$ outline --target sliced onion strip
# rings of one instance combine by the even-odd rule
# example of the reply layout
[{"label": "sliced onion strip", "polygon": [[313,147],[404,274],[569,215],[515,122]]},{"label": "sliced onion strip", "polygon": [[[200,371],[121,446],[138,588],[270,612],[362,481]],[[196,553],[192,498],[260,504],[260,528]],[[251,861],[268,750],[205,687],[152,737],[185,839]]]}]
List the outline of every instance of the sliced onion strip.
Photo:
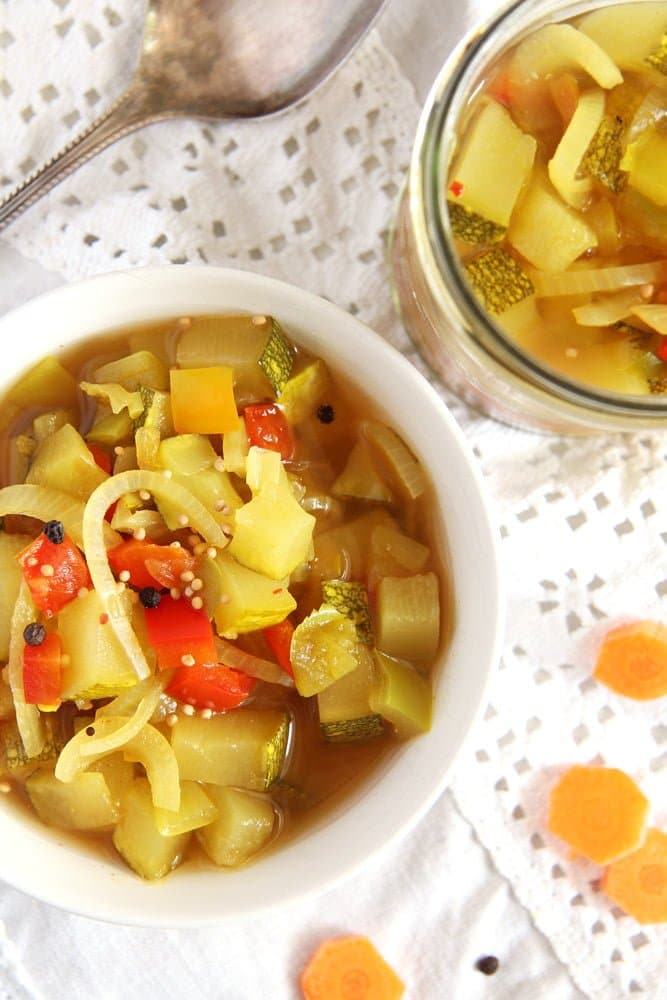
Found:
[{"label": "sliced onion strip", "polygon": [[662,282],[667,280],[667,259],[639,264],[625,265],[603,268],[584,267],[561,272],[546,272],[532,271],[530,276],[538,296],[545,297],[582,294],[598,292],[611,292],[630,286]]},{"label": "sliced onion strip", "polygon": [[36,757],[42,752],[46,739],[44,724],[37,706],[25,702],[23,683],[23,651],[24,645],[23,632],[26,626],[35,620],[36,614],[26,583],[22,580],[11,620],[8,665],[8,680],[13,698],[17,726],[27,757]]},{"label": "sliced onion strip", "polygon": [[[24,515],[41,521],[58,520],[63,523],[65,531],[78,547],[83,548],[82,524],[85,505],[68,494],[45,486],[30,484],[9,485],[0,490],[0,516],[11,515]],[[103,522],[103,529],[104,542],[107,547],[117,544],[121,541],[121,536],[111,528],[107,522]]]},{"label": "sliced onion strip", "polygon": [[221,663],[225,665],[268,683],[278,684],[287,687],[294,687],[294,683],[287,673],[275,663],[255,656],[239,648],[232,643],[222,638],[216,637],[215,641],[217,653]]}]

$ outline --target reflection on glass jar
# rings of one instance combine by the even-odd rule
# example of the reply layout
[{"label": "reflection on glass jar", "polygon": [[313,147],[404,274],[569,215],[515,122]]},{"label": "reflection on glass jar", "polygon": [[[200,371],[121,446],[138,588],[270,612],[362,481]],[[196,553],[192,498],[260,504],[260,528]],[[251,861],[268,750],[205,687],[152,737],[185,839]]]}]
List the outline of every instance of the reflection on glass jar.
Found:
[{"label": "reflection on glass jar", "polygon": [[667,0],[639,0],[618,4],[565,3],[560,0],[519,0],[465,38],[441,70],[421,116],[406,190],[401,203],[392,242],[392,263],[396,295],[406,326],[427,360],[457,394],[492,417],[520,426],[563,434],[667,427]]}]

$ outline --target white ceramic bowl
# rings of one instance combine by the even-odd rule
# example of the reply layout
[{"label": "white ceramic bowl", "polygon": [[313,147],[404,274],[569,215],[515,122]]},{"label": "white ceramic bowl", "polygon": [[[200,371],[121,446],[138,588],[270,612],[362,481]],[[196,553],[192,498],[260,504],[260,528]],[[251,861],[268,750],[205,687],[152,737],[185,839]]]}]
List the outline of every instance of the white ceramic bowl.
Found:
[{"label": "white ceramic bowl", "polygon": [[186,314],[245,311],[276,315],[295,339],[345,373],[350,380],[374,398],[431,474],[453,590],[454,628],[443,662],[439,665],[432,731],[407,743],[335,809],[295,839],[238,871],[180,869],[157,884],[146,884],[117,859],[88,852],[5,801],[0,802],[0,880],[52,904],[91,917],[127,924],[170,927],[203,925],[255,912],[327,888],[412,827],[444,789],[450,769],[483,704],[488,677],[498,658],[503,618],[496,530],[485,498],[483,482],[467,443],[442,401],[416,369],[376,334],[332,304],[292,286],[251,273],[213,268],[179,266],[108,274],[51,291],[0,319],[3,360],[0,390],[41,356],[96,334],[131,324]]}]

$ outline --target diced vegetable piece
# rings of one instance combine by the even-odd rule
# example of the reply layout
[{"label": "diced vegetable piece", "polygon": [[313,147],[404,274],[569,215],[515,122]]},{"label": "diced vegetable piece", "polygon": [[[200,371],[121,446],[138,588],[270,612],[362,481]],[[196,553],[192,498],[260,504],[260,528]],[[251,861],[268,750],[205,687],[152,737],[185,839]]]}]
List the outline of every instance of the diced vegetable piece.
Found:
[{"label": "diced vegetable piece", "polygon": [[[101,601],[96,591],[91,590],[84,596],[73,601],[60,611],[58,619],[58,634],[62,642],[64,652],[69,658],[63,669],[61,698],[65,700],[110,697],[117,694],[125,688],[136,685],[137,677],[123,647],[109,624]],[[129,614],[129,595],[118,595],[126,601]]]},{"label": "diced vegetable piece", "polygon": [[36,442],[39,444],[48,437],[64,425],[68,423],[73,424],[75,420],[74,412],[64,409],[56,409],[36,416],[33,421],[33,434]]},{"label": "diced vegetable piece", "polygon": [[11,622],[13,612],[19,590],[21,579],[21,570],[16,557],[32,540],[26,535],[10,535],[0,531],[0,577],[2,584],[0,591],[0,661],[4,663],[8,659]]},{"label": "diced vegetable piece", "polygon": [[633,780],[622,771],[614,768],[575,765],[565,773],[551,790],[549,807],[548,830],[563,840],[577,853],[601,865],[605,865],[635,851],[644,840],[649,803]]},{"label": "diced vegetable piece", "polygon": [[54,632],[46,636],[42,643],[36,646],[26,644],[23,651],[23,690],[26,704],[39,705],[44,711],[46,707],[57,707],[60,703],[62,680],[62,647],[59,635]]},{"label": "diced vegetable piece", "polygon": [[447,204],[448,214],[452,233],[455,238],[471,245],[485,245],[500,242],[506,233],[506,226],[501,226],[484,218],[479,214],[468,209],[462,204],[449,200]]},{"label": "diced vegetable piece", "polygon": [[293,679],[294,673],[291,661],[291,643],[294,632],[294,627],[290,619],[286,618],[282,622],[266,627],[262,630],[264,638],[282,670]]},{"label": "diced vegetable piece", "polygon": [[589,176],[579,177],[578,172],[583,158],[602,120],[605,107],[605,96],[602,90],[596,89],[581,94],[575,111],[548,165],[548,173],[553,186],[567,204],[576,209],[582,209],[588,200],[592,189],[592,181]]},{"label": "diced vegetable piece", "polygon": [[376,682],[370,694],[369,704],[373,710],[391,723],[398,737],[404,739],[429,731],[431,727],[432,705],[432,692],[429,680],[417,672],[409,663],[392,658],[376,650],[374,654],[376,665]]},{"label": "diced vegetable piece", "polygon": [[544,271],[561,271],[566,269],[578,258],[597,245],[597,237],[581,216],[560,199],[547,178],[536,172],[526,192],[513,215],[508,233],[508,240],[530,263]]},{"label": "diced vegetable piece", "polygon": [[123,572],[130,574],[128,582],[136,588],[155,587],[156,585],[169,588],[181,586],[181,574],[192,571],[195,565],[195,558],[191,552],[182,546],[160,545],[147,541],[142,541],[132,538],[108,550],[109,564],[117,575]]},{"label": "diced vegetable piece", "polygon": [[145,609],[148,640],[157,653],[158,667],[163,670],[182,666],[203,666],[215,664],[217,659],[212,626],[207,614],[202,610],[197,610],[184,598],[175,599],[169,595],[163,595],[157,607]]},{"label": "diced vegetable piece", "polygon": [[181,666],[176,669],[166,689],[166,693],[180,702],[191,705],[199,709],[209,709],[219,712],[235,708],[245,702],[252,693],[257,683],[256,679],[230,667],[219,663],[205,666],[196,665]]},{"label": "diced vegetable piece", "polygon": [[238,417],[233,389],[233,370],[226,366],[211,366],[204,368],[170,369],[170,378],[172,414],[175,430],[180,433],[220,434],[238,427]]},{"label": "diced vegetable piece", "polygon": [[368,644],[372,643],[373,633],[368,601],[368,596],[365,586],[358,582],[339,580],[328,580],[322,582],[322,599],[324,603],[347,617],[355,625],[359,641]]},{"label": "diced vegetable piece", "polygon": [[126,409],[116,414],[112,413],[104,416],[91,427],[86,436],[86,441],[111,447],[128,442],[132,438],[133,428],[133,422]]},{"label": "diced vegetable piece", "polygon": [[626,125],[623,120],[614,116],[606,115],[602,120],[592,139],[581,164],[581,170],[599,181],[613,192],[618,192],[622,190],[627,182],[627,175],[620,167],[623,150],[623,141]]},{"label": "diced vegetable piece", "polygon": [[280,775],[284,765],[289,733],[289,719],[285,713],[277,710],[240,708],[232,712],[206,719],[183,716],[171,731],[172,745],[182,780],[201,781],[216,785],[232,785],[255,791],[265,791]]},{"label": "diced vegetable piece", "polygon": [[272,837],[276,816],[270,800],[234,788],[210,786],[205,789],[217,809],[217,819],[197,831],[197,838],[209,857],[215,864],[228,867],[235,867],[241,865],[263,848]]},{"label": "diced vegetable piece", "polygon": [[155,808],[155,817],[158,830],[164,836],[174,836],[192,831],[212,822],[218,817],[218,811],[211,798],[200,784],[190,781],[182,781],[181,786],[181,801],[179,809],[174,812],[159,808]]},{"label": "diced vegetable piece", "polygon": [[531,171],[537,145],[536,140],[523,132],[515,124],[506,108],[494,101],[487,101],[483,106],[466,133],[460,151],[453,162],[451,174],[456,180],[460,193],[454,203],[476,214],[486,221],[507,228],[517,199]]},{"label": "diced vegetable piece", "polygon": [[239,316],[230,316],[193,317],[189,328],[181,333],[177,346],[177,362],[181,368],[201,367],[210,364],[230,366],[233,370],[237,400],[269,398],[273,387],[258,364],[273,326],[267,317]]},{"label": "diced vegetable piece", "polygon": [[63,747],[63,741],[53,714],[48,714],[40,719],[44,731],[40,749],[31,753],[27,752],[15,720],[11,720],[0,723],[0,771],[20,779],[33,771],[42,764],[53,764]]},{"label": "diced vegetable piece", "polygon": [[107,478],[107,474],[98,467],[86,443],[79,433],[69,424],[65,424],[42,442],[32,461],[26,480],[28,484],[40,485],[55,489],[61,489],[81,500],[86,500],[97,486]]},{"label": "diced vegetable piece", "polygon": [[610,89],[622,83],[623,76],[614,62],[592,38],[568,24],[559,23],[547,25],[528,35],[516,48],[509,67],[510,76],[516,80],[528,80],[537,76],[545,76],[558,71],[582,69],[590,75],[597,84],[605,89]]},{"label": "diced vegetable piece", "polygon": [[141,350],[104,364],[94,370],[94,380],[99,383],[119,383],[125,390],[134,391],[144,386],[156,390],[166,390],[168,386],[168,370],[163,361],[150,351],[146,350]]},{"label": "diced vegetable piece", "polygon": [[417,573],[424,568],[430,554],[428,547],[393,527],[378,523],[372,530],[370,540],[371,558],[375,560],[384,554],[390,557],[392,561],[411,573]]},{"label": "diced vegetable piece", "polygon": [[638,700],[648,700],[667,696],[667,627],[657,622],[642,621],[614,628],[607,633],[598,654],[593,676],[617,693]]},{"label": "diced vegetable piece", "polygon": [[320,359],[315,359],[298,373],[292,376],[283,384],[279,397],[280,406],[288,421],[295,426],[311,417],[329,389],[331,380],[325,363]]},{"label": "diced vegetable piece", "polygon": [[332,495],[339,497],[354,497],[371,501],[392,503],[393,495],[375,467],[369,445],[361,439],[354,446],[348,457],[345,467],[331,487]]},{"label": "diced vegetable piece", "polygon": [[289,460],[294,456],[295,442],[289,425],[281,409],[275,403],[256,403],[245,407],[243,412],[249,445],[267,449],[278,452],[283,460]]},{"label": "diced vegetable piece", "polygon": [[498,315],[532,294],[535,288],[517,260],[502,247],[493,247],[467,262],[464,268],[468,281],[485,308],[493,315]]},{"label": "diced vegetable piece", "polygon": [[133,783],[135,778],[135,765],[125,760],[121,752],[116,752],[95,761],[90,767],[89,771],[82,774],[99,772],[103,776],[114,804],[119,807],[122,799]]},{"label": "diced vegetable piece", "polygon": [[368,938],[360,936],[346,936],[327,940],[320,944],[306,965],[301,976],[301,984],[304,1000],[341,1000],[350,995],[349,984],[363,984],[358,995],[369,1000],[400,1000],[405,991],[405,986],[375,948]]},{"label": "diced vegetable piece", "polygon": [[291,375],[294,358],[293,348],[283,333],[278,322],[271,318],[271,330],[270,334],[259,359],[259,365],[267,377],[275,392],[279,397]]},{"label": "diced vegetable piece", "polygon": [[139,469],[150,470],[157,470],[159,467],[158,452],[161,440],[160,432],[157,427],[142,426],[137,429],[135,433],[135,443],[137,463]]},{"label": "diced vegetable piece", "polygon": [[630,310],[631,314],[637,316],[644,322],[662,335],[667,335],[667,305],[655,303],[655,304],[634,305]]},{"label": "diced vegetable piece", "polygon": [[419,463],[396,432],[383,423],[368,420],[364,422],[361,429],[364,438],[369,444],[375,459],[386,477],[391,488],[406,499],[414,500],[425,492],[427,484],[426,477]]},{"label": "diced vegetable piece", "polygon": [[433,572],[425,574],[406,577],[385,577],[378,583],[376,615],[376,644],[379,649],[391,656],[412,661],[426,661],[432,659],[437,652],[440,634],[440,607],[438,579]]},{"label": "diced vegetable piece", "polygon": [[373,657],[368,650],[358,649],[358,666],[352,671],[331,684],[317,695],[318,711],[322,734],[328,742],[348,742],[380,735],[383,731],[381,719],[371,706],[370,701],[371,691],[375,678]]},{"label": "diced vegetable piece", "polygon": [[277,579],[284,578],[306,560],[310,549],[315,518],[303,510],[294,496],[288,477],[277,452],[251,447],[248,455],[247,480],[254,498],[236,511],[234,535],[228,550],[237,561],[263,575]]},{"label": "diced vegetable piece", "polygon": [[536,272],[533,276],[536,291],[539,296],[552,296],[585,294],[599,292],[611,292],[622,288],[655,282],[659,283],[667,280],[667,259],[644,263],[622,265],[602,268],[594,267],[581,268],[573,271],[553,274]]},{"label": "diced vegetable piece", "polygon": [[225,471],[245,478],[246,461],[249,449],[249,443],[244,419],[240,416],[238,430],[226,432],[223,437],[223,458]]},{"label": "diced vegetable piece", "polygon": [[144,410],[141,416],[135,422],[135,427],[145,427],[152,428],[158,431],[161,439],[175,434],[172,416],[171,396],[169,392],[157,390],[141,385],[140,390],[144,404]]},{"label": "diced vegetable piece", "polygon": [[621,70],[646,71],[646,61],[654,50],[658,48],[667,25],[667,5],[661,0],[657,2],[613,4],[589,11],[578,21],[578,28],[597,43]]},{"label": "diced vegetable piece", "polygon": [[354,670],[358,664],[358,639],[356,627],[352,621],[334,608],[324,606],[309,615],[296,627],[291,645],[291,658],[297,690],[301,696],[308,697],[322,691],[336,680]]},{"label": "diced vegetable piece", "polygon": [[13,385],[7,397],[0,422],[0,426],[7,427],[19,412],[36,407],[51,408],[60,408],[78,414],[78,393],[76,380],[55,358],[51,356],[44,358],[35,365]]},{"label": "diced vegetable piece", "polygon": [[371,532],[377,524],[395,525],[394,519],[384,510],[377,509],[336,527],[315,535],[313,541],[315,553],[315,559],[311,569],[312,573],[322,579],[333,578],[360,579],[365,575]]},{"label": "diced vegetable piece", "polygon": [[641,924],[654,924],[667,922],[667,833],[651,827],[647,833],[644,843],[638,850],[611,864],[603,876],[602,887],[609,898]]},{"label": "diced vegetable piece", "polygon": [[628,174],[628,184],[645,197],[658,206],[667,207],[667,136],[656,127],[649,128],[626,148],[620,165]]},{"label": "diced vegetable piece", "polygon": [[[208,439],[201,434],[181,434],[162,441],[159,446],[157,461],[160,467],[172,471],[172,482],[179,483],[191,492],[209,511],[219,524],[229,525],[233,522],[233,512],[242,506],[242,501],[234,488],[227,472],[219,468],[220,460]],[[176,503],[171,500],[168,494],[159,498],[158,505],[167,525],[174,531],[183,526],[179,520],[183,512]]]},{"label": "diced vegetable piece", "polygon": [[101,400],[109,405],[114,415],[126,410],[133,421],[142,414],[144,406],[140,391],[129,392],[116,383],[94,383],[82,381],[80,385],[81,390],[92,398]]},{"label": "diced vegetable piece", "polygon": [[35,605],[49,617],[59,612],[76,597],[81,590],[91,586],[91,579],[84,559],[76,544],[65,534],[61,543],[51,542],[43,532],[16,556]]},{"label": "diced vegetable piece", "polygon": [[69,830],[99,830],[109,828],[115,824],[119,814],[103,775],[96,772],[87,772],[79,774],[71,783],[66,784],[60,781],[50,772],[39,770],[28,778],[25,785],[30,801],[41,821],[48,825]]},{"label": "diced vegetable piece", "polygon": [[296,602],[287,588],[287,580],[281,581],[269,578],[249,569],[237,562],[225,552],[212,559],[207,558],[199,563],[197,571],[204,584],[202,594],[207,614],[214,617],[219,633],[226,634],[251,632],[280,622],[296,608]]},{"label": "diced vegetable piece", "polygon": [[162,878],[180,863],[189,839],[189,834],[185,833],[173,836],[166,836],[160,833],[148,783],[145,779],[137,779],[123,799],[121,815],[113,835],[114,846],[132,869],[144,879],[151,880]]}]

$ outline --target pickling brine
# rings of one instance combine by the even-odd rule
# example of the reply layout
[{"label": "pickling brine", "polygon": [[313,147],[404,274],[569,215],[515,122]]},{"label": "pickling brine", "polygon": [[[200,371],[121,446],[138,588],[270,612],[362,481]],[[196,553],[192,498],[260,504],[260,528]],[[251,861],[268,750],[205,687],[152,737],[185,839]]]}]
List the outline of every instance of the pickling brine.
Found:
[{"label": "pickling brine", "polygon": [[479,302],[511,340],[548,370],[595,389],[631,396],[667,394],[667,2],[607,5],[566,21],[542,24],[506,50],[488,67],[458,126],[456,150],[443,183],[450,231],[467,281]]},{"label": "pickling brine", "polygon": [[442,564],[429,532],[431,504],[428,476],[395,429],[322,360],[301,349],[271,316],[184,317],[122,332],[38,363],[9,390],[1,404],[0,640],[0,778],[3,790],[22,799],[44,824],[107,843],[144,879],[158,879],[195,853],[218,866],[235,867],[288,836],[360,780],[401,741],[430,729],[433,666],[449,625]]}]

